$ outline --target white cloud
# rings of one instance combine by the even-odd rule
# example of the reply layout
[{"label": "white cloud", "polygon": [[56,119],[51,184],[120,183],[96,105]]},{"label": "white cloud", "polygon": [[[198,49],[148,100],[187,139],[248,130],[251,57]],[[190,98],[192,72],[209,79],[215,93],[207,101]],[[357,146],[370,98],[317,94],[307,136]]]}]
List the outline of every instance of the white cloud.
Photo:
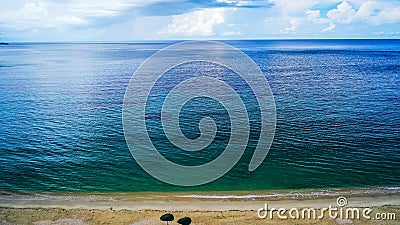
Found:
[{"label": "white cloud", "polygon": [[339,21],[343,23],[351,23],[356,14],[356,11],[352,7],[347,1],[344,1],[338,5],[336,9],[333,9],[328,12],[327,15],[328,18],[335,21]]},{"label": "white cloud", "polygon": [[1,26],[17,30],[35,29],[39,26],[47,28],[52,27],[52,25],[55,22],[48,18],[51,16],[52,11],[51,11],[49,2],[45,1],[37,1],[33,2],[16,2],[19,4],[15,4],[13,9],[5,10],[0,10],[0,21],[2,21]]},{"label": "white cloud", "polygon": [[279,12],[283,15],[290,16],[302,14],[303,12],[318,3],[318,1],[314,0],[295,0],[297,1],[289,0],[270,0],[270,2],[274,5],[273,9]]},{"label": "white cloud", "polygon": [[290,23],[291,26],[286,28],[285,29],[283,32],[284,33],[288,33],[293,32],[297,30],[299,25],[303,22],[302,21],[300,18],[295,18],[291,20]]},{"label": "white cloud", "polygon": [[374,14],[375,10],[379,9],[379,3],[374,1],[366,1],[368,2],[363,2],[360,6],[357,12],[357,16],[363,18],[369,17],[370,16]]},{"label": "white cloud", "polygon": [[400,7],[393,7],[395,8],[391,8],[385,9],[381,11],[375,16],[373,16],[370,20],[373,24],[377,25],[383,23],[389,23],[400,22]]},{"label": "white cloud", "polygon": [[[396,33],[400,22],[400,1],[396,0],[259,0],[215,0],[218,2],[236,6],[255,6],[253,7],[237,7],[227,6],[219,8],[209,8],[211,3],[182,4],[183,0],[84,0],[13,0],[2,2],[0,9],[0,36],[12,40],[28,40],[32,37],[45,40],[84,40],[121,40],[183,38],[206,38],[211,36],[215,39],[238,35],[244,38],[271,38],[272,33],[276,37],[304,38],[311,37],[334,37],[347,36],[355,29],[361,37],[375,37],[374,33],[381,31],[388,35]],[[178,8],[168,12],[180,12],[187,10],[181,14],[171,15],[165,12],[170,9],[151,8],[153,3],[167,1]],[[145,15],[140,12],[152,12]],[[193,4],[198,8],[192,9]]]},{"label": "white cloud", "polygon": [[47,8],[45,3],[41,2],[34,2],[30,3],[26,3],[21,11],[23,13],[24,13],[32,15],[39,15],[37,16],[43,15],[47,15],[48,13]]},{"label": "white cloud", "polygon": [[[321,18],[321,10],[317,9],[316,10],[316,6],[327,3],[337,2],[337,0],[295,0],[297,1],[289,0],[270,0],[268,1],[274,5],[271,9],[272,13],[269,17],[273,17],[276,24],[274,26],[280,25],[281,27],[279,32],[285,34],[293,33],[291,34],[299,33],[303,32],[303,27],[312,24],[324,24],[330,22],[325,18]],[[289,27],[287,27],[287,23],[291,23]],[[270,26],[272,24],[267,24]]]},{"label": "white cloud", "polygon": [[184,14],[178,15],[173,16],[172,23],[163,29],[157,34],[162,35],[185,36],[210,36],[214,35],[214,29],[215,25],[221,24],[225,21],[224,17],[226,9],[224,8],[208,8],[204,9],[198,10]]},{"label": "white cloud", "polygon": [[273,10],[278,12],[283,15],[288,16],[299,16],[303,15],[305,11],[310,9],[318,5],[336,3],[339,1],[337,0],[268,0],[270,1],[268,2],[273,4]]},{"label": "white cloud", "polygon": [[330,23],[329,26],[321,31],[322,33],[325,32],[331,31],[335,29],[336,27],[337,26],[333,23]]},{"label": "white cloud", "polygon": [[[288,34],[300,36],[303,34],[309,36],[309,35],[318,36],[326,33],[336,31],[340,32],[337,25],[344,24],[339,28],[342,30],[356,29],[359,25],[366,24],[370,25],[363,28],[365,30],[359,33],[366,32],[370,35],[373,34],[373,27],[381,24],[400,23],[400,2],[390,1],[375,1],[353,0],[300,0],[296,1],[286,0],[270,0],[274,5],[271,10],[271,14],[267,16],[266,23],[267,29],[281,27],[271,33],[278,31],[282,34]],[[325,15],[321,12],[328,11]],[[273,21],[273,26],[270,21]],[[332,3],[335,5],[333,8]]]},{"label": "white cloud", "polygon": [[307,14],[307,19],[311,21],[317,21],[320,17],[320,10],[311,10],[307,9],[305,12],[306,16]]},{"label": "white cloud", "polygon": [[368,1],[360,3],[358,9],[352,7],[347,1],[343,1],[338,5],[336,9],[332,9],[327,13],[327,17],[332,21],[348,24],[354,22],[366,22],[377,25],[383,23],[389,23],[400,22],[400,9],[399,5],[390,2],[386,2]]},{"label": "white cloud", "polygon": [[216,2],[222,3],[226,3],[231,5],[229,6],[257,6],[265,4],[267,4],[267,1],[265,0],[256,0],[258,1],[250,0],[216,0]]},{"label": "white cloud", "polygon": [[5,1],[0,9],[0,22],[1,20],[0,28],[3,27],[17,31],[33,29],[58,28],[66,26],[89,24],[99,18],[118,16],[132,8],[145,6],[149,4],[161,1],[162,0],[149,0],[145,1],[137,0],[104,0],[100,1],[90,0],[83,1],[77,0],[58,1],[44,0],[36,0],[32,1],[20,0],[16,0],[12,1]]},{"label": "white cloud", "polygon": [[320,16],[320,10],[312,10],[308,9],[303,12],[302,16],[294,17],[284,16],[280,18],[280,21],[285,21],[290,23],[290,26],[283,29],[281,32],[282,33],[286,34],[291,33],[295,33],[298,31],[302,32],[301,31],[300,27],[306,26],[312,24],[322,24],[329,23],[328,19],[322,18]]},{"label": "white cloud", "polygon": [[70,1],[68,5],[68,12],[73,14],[77,14],[82,16],[91,17],[117,16],[125,10],[130,8],[134,8],[144,6],[153,3],[161,1],[162,0],[148,0],[144,1],[136,0],[104,0],[100,1],[96,0],[88,0],[84,1],[74,0]]}]

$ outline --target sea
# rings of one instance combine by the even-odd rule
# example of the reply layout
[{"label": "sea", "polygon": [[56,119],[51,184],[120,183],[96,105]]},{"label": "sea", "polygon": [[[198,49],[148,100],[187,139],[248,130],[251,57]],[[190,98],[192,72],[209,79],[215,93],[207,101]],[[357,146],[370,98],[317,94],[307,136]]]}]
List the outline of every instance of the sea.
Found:
[{"label": "sea", "polygon": [[[125,140],[122,122],[122,110],[125,91],[136,69],[148,58],[160,50],[178,42],[86,43],[12,43],[0,46],[0,192],[7,192],[157,192],[164,192],[288,190],[383,187],[388,188],[400,188],[400,40],[240,40],[236,41],[221,41],[242,51],[250,57],[262,71],[271,88],[276,106],[276,128],[273,143],[265,160],[254,172],[247,169],[254,149],[249,148],[234,167],[221,178],[206,184],[190,187],[184,187],[168,184],[154,178],[141,168],[132,156]],[[175,162],[190,165],[205,163],[218,155],[219,149],[190,157],[175,151],[167,139],[156,144],[166,154],[171,156]],[[193,117],[189,115],[180,117],[183,131],[191,138],[198,137],[198,125],[193,123]],[[159,132],[158,122],[146,124],[151,132]],[[200,102],[191,106],[192,112],[200,111],[206,107]],[[174,84],[174,74],[183,70],[171,70],[169,78]],[[218,138],[226,145],[227,135]],[[149,120],[158,120],[157,116],[149,116]]]}]

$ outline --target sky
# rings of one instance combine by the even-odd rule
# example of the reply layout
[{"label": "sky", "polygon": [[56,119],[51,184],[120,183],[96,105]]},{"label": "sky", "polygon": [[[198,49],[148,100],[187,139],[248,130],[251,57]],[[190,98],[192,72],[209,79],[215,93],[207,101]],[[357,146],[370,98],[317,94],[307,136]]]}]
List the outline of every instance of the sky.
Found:
[{"label": "sky", "polygon": [[0,41],[40,41],[44,42],[61,41],[127,41],[150,40],[197,40],[252,39],[355,38],[400,38],[400,0],[382,0],[378,1],[346,0],[249,0],[245,1],[221,0],[205,0],[199,1],[187,0],[54,0],[4,0],[0,8]]}]

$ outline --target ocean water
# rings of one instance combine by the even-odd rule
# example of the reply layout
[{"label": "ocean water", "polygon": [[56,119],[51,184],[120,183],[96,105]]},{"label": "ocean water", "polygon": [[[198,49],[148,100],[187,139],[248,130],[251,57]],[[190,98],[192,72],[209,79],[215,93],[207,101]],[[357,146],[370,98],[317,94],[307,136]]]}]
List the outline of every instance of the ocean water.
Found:
[{"label": "ocean water", "polygon": [[[164,183],[148,175],[134,160],[126,144],[122,127],[122,106],[125,90],[133,73],[144,60],[156,52],[173,43],[106,43],[77,44],[15,43],[0,47],[0,191],[57,192],[126,192],[149,191],[201,191],[311,189],[366,187],[399,187],[400,181],[400,40],[268,40],[262,41],[225,41],[246,53],[260,67],[271,87],[275,99],[277,118],[277,125],[274,141],[267,157],[259,168],[251,173],[247,169],[252,153],[249,147],[237,165],[223,177],[209,184],[193,187],[179,187]],[[173,161],[189,165],[205,163],[218,155],[229,137],[229,127],[220,126],[219,142],[212,151],[189,155],[175,151],[168,141],[160,138],[156,144]],[[203,104],[209,104],[200,100],[191,104],[192,109],[182,114],[182,131],[192,138],[198,137],[199,131],[194,121],[199,120],[202,115]],[[218,69],[198,64],[192,64],[185,68],[170,70],[166,85],[159,85],[156,91],[162,92],[169,84],[178,82],[176,73],[193,70]],[[158,117],[149,115],[147,125],[154,140],[160,131]],[[218,103],[213,107],[207,109],[215,112],[216,120],[227,115]],[[227,77],[223,70],[218,71]]]}]

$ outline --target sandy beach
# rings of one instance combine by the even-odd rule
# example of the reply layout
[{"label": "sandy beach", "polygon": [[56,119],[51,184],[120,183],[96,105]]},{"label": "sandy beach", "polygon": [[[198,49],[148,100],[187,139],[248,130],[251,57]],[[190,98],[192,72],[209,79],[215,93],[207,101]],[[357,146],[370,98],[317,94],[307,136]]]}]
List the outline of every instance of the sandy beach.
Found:
[{"label": "sandy beach", "polygon": [[[136,225],[159,224],[166,224],[158,220],[160,216],[167,212],[174,213],[176,220],[187,215],[193,219],[193,224],[313,224],[398,224],[400,213],[400,196],[399,189],[378,189],[340,190],[328,190],[286,191],[229,192],[185,193],[130,193],[66,194],[55,193],[28,194],[2,193],[0,200],[0,224],[132,224]],[[279,219],[276,211],[272,213],[272,218],[259,218],[257,211],[268,203],[268,210],[275,208],[296,208],[300,210],[306,208],[314,208],[317,215],[321,215],[321,209],[331,206],[337,208],[337,197],[346,197],[347,204],[344,208],[353,208],[357,207],[361,210],[371,208],[370,218],[331,218],[325,210],[323,219],[291,219]],[[376,214],[386,216],[390,214],[396,218],[376,220]]]}]

